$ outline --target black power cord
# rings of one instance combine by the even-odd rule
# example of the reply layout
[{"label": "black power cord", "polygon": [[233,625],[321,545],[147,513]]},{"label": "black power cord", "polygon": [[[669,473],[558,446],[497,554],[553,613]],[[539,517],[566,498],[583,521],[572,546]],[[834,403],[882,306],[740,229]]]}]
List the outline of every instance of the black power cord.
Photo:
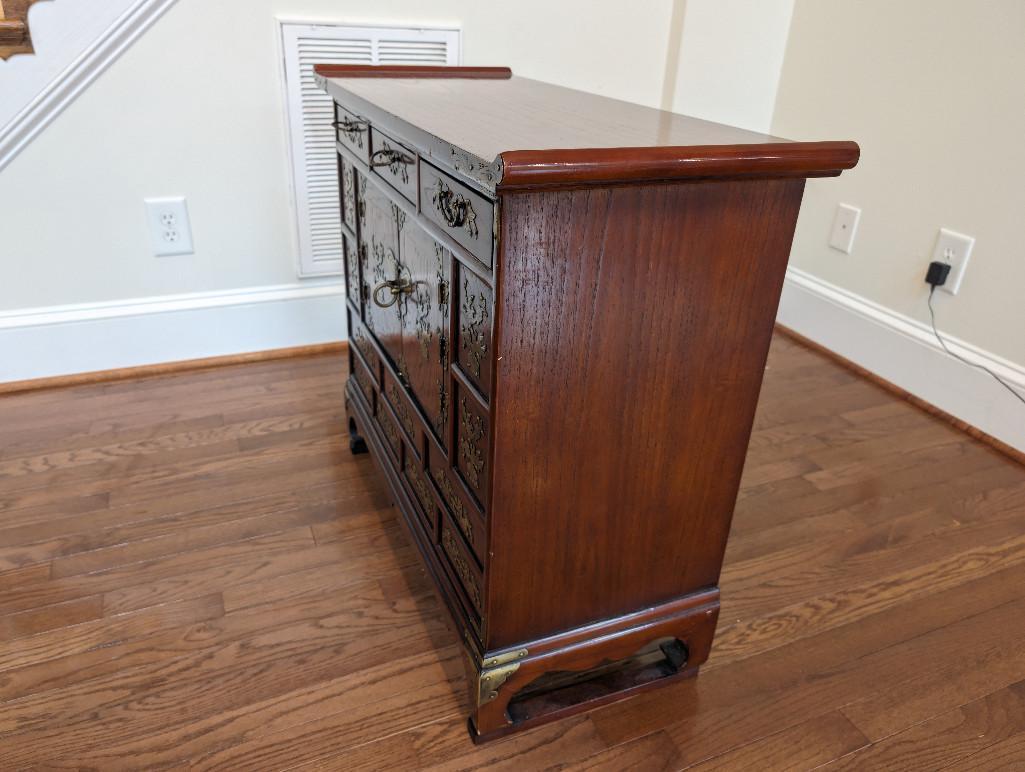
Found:
[{"label": "black power cord", "polygon": [[[992,371],[980,364],[971,361],[951,351],[937,329],[935,314],[932,301],[936,288],[944,283],[951,267],[943,263],[934,262],[930,267],[926,280],[932,286],[927,301],[930,314],[932,330],[942,349],[950,356],[972,367],[983,371],[992,377],[1018,400],[1025,405],[1025,399],[1014,388]],[[943,266],[943,268],[935,268],[935,266]]]}]

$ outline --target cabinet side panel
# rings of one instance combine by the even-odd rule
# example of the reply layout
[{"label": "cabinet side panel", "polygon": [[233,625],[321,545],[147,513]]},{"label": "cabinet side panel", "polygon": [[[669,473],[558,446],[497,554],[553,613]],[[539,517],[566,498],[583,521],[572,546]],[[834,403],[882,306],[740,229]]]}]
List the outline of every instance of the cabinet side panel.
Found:
[{"label": "cabinet side panel", "polygon": [[489,647],[509,645],[661,603],[717,583],[804,184],[803,180],[712,182],[504,194],[498,286],[493,447],[494,463],[489,578]]}]

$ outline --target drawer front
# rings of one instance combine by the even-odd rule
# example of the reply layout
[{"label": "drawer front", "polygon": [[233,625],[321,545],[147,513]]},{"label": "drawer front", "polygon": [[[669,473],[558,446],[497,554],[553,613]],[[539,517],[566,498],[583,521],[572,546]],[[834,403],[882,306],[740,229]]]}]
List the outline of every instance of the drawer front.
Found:
[{"label": "drawer front", "polygon": [[419,421],[404,389],[390,371],[386,369],[384,375],[383,393],[407,441],[415,451],[416,459],[421,457],[422,438]]},{"label": "drawer front", "polygon": [[350,362],[350,376],[354,381],[358,391],[363,397],[367,406],[373,411],[375,403],[376,385],[375,379],[357,354],[350,350],[349,356]]},{"label": "drawer front", "polygon": [[486,552],[486,535],[484,517],[462,488],[462,484],[449,469],[446,459],[438,453],[433,453],[430,460],[430,475],[450,518],[471,548],[478,561],[483,565]]},{"label": "drawer front", "polygon": [[447,516],[443,514],[441,522],[441,534],[440,539],[443,555],[470,602],[479,617],[483,612],[482,590],[483,586],[483,574],[472,557],[470,557],[462,538]]},{"label": "drawer front", "polygon": [[371,131],[371,152],[369,164],[373,172],[385,181],[412,204],[416,204],[418,187],[417,170],[417,155],[413,150],[374,127]]},{"label": "drawer front", "polygon": [[392,454],[392,460],[397,467],[401,461],[403,440],[397,421],[385,400],[378,399],[375,419],[385,438],[386,443]]},{"label": "drawer front", "polygon": [[365,328],[358,319],[350,318],[350,335],[352,344],[360,353],[370,369],[374,383],[379,386],[379,381],[381,369],[380,364],[380,358]]},{"label": "drawer front", "polygon": [[403,467],[403,475],[407,484],[413,495],[414,506],[422,524],[432,544],[437,543],[438,537],[439,509],[431,492],[427,477],[421,465],[407,444]]},{"label": "drawer front", "polygon": [[482,196],[426,162],[420,162],[421,212],[465,248],[485,266],[490,269],[492,265],[494,230],[494,204]]},{"label": "drawer front", "polygon": [[487,503],[489,470],[489,423],[487,413],[481,409],[473,397],[461,390],[457,389],[456,422],[456,445],[455,450],[456,466],[461,477],[478,502],[482,504]]},{"label": "drawer front", "polygon": [[366,163],[369,158],[370,143],[368,122],[355,114],[336,104],[335,109],[335,120],[334,124],[337,140],[352,152],[362,161]]},{"label": "drawer front", "polygon": [[491,288],[465,266],[460,265],[459,272],[457,319],[457,356],[460,369],[486,398],[490,398],[491,385],[492,329],[494,315],[493,294]]}]

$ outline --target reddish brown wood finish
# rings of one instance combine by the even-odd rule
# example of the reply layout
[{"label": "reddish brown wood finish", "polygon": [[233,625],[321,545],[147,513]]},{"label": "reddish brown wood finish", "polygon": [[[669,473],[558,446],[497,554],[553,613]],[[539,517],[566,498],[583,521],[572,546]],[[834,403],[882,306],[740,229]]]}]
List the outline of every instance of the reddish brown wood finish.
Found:
[{"label": "reddish brown wood finish", "polygon": [[326,77],[391,78],[461,78],[484,79],[507,79],[513,76],[509,67],[451,66],[409,65],[371,65],[317,64],[314,68],[315,73]]},{"label": "reddish brown wood finish", "polygon": [[[837,174],[858,162],[858,146],[849,142],[794,143],[521,79],[494,84],[495,99],[487,103],[488,85],[467,80],[421,81],[406,71],[393,71],[394,81],[325,80],[341,112],[373,135],[380,129],[416,155],[417,202],[374,180],[353,140],[338,149],[357,170],[357,227],[365,292],[348,296],[354,372],[346,391],[354,449],[369,447],[467,647],[471,731],[478,742],[550,721],[695,673],[709,655],[719,609],[718,580],[805,178]],[[491,152],[505,142],[533,146],[550,133],[556,149]]]},{"label": "reddish brown wood finish", "polygon": [[851,142],[815,142],[753,145],[724,145],[685,147],[652,147],[585,149],[517,150],[501,153],[504,170],[499,190],[559,185],[604,184],[624,182],[722,177],[793,177],[797,178],[835,176],[855,166],[860,154],[858,144]]},{"label": "reddish brown wood finish", "polygon": [[661,185],[503,195],[494,407],[494,468],[489,596],[489,646],[500,647],[671,600],[716,584],[804,182],[782,180]]}]

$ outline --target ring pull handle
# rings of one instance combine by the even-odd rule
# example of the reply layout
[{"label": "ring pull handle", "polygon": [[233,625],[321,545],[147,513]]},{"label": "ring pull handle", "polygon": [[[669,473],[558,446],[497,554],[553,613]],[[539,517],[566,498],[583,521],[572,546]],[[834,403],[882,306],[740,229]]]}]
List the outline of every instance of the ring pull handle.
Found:
[{"label": "ring pull handle", "polygon": [[449,227],[465,229],[470,237],[477,238],[476,214],[470,201],[465,197],[452,191],[445,183],[438,179],[432,199],[436,207]]},{"label": "ring pull handle", "polygon": [[[382,308],[388,308],[396,303],[400,295],[407,295],[412,293],[415,284],[405,279],[397,279],[395,280],[387,280],[376,285],[372,293],[372,298],[375,304]],[[386,291],[391,296],[383,301],[379,296]]]},{"label": "ring pull handle", "polygon": [[357,134],[366,131],[366,126],[364,123],[357,121],[353,121],[347,118],[346,118],[332,122],[333,127],[347,134]]},{"label": "ring pull handle", "polygon": [[400,151],[390,148],[378,149],[371,155],[370,162],[370,167],[381,167],[379,166],[397,167],[401,165],[409,165],[414,163],[414,159],[408,155]]}]

